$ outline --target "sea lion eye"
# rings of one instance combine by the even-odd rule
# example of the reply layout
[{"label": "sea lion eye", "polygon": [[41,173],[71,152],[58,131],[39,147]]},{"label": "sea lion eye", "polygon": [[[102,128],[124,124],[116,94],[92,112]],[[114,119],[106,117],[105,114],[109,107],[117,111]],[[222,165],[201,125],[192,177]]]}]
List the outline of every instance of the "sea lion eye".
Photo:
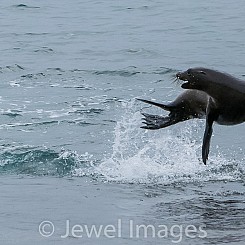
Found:
[{"label": "sea lion eye", "polygon": [[199,71],[199,73],[206,75],[207,74],[203,71]]}]

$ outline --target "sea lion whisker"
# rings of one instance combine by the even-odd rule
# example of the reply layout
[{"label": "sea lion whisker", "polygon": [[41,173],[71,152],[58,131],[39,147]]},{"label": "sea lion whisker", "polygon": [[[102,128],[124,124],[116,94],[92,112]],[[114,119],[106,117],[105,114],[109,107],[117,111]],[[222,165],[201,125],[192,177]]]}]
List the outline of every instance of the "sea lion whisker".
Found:
[{"label": "sea lion whisker", "polygon": [[181,84],[181,80],[177,77],[175,77],[175,79],[170,83],[180,85]]}]

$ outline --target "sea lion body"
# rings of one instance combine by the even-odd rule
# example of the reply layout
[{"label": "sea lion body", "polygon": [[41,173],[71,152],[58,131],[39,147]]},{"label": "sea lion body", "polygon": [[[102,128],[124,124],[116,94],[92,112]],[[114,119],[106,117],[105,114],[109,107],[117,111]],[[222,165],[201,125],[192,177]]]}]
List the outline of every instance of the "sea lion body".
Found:
[{"label": "sea lion body", "polygon": [[243,123],[245,120],[245,81],[236,78],[228,74],[213,70],[205,68],[193,68],[186,71],[182,73],[178,73],[176,76],[180,79],[188,82],[181,85],[183,89],[193,89],[205,92],[209,95],[209,101],[208,105],[207,110],[214,110],[218,111],[218,116],[215,121],[219,124],[224,125],[233,125]]},{"label": "sea lion body", "polygon": [[153,129],[157,129],[164,128],[182,121],[184,121],[195,118],[205,118],[207,105],[209,96],[205,93],[201,91],[195,90],[187,90],[178,96],[173,102],[166,104],[162,104],[148,100],[140,99],[137,100],[159,107],[169,112],[168,116],[163,116],[153,115],[142,113],[144,117],[144,122],[146,125],[140,128],[155,130]]},{"label": "sea lion body", "polygon": [[181,94],[172,102],[168,105],[178,108],[179,111],[184,111],[185,116],[189,119],[194,118],[202,118],[204,117],[206,113],[206,109],[208,101],[208,97],[207,94],[201,91],[193,90],[189,90],[185,91]]},{"label": "sea lion body", "polygon": [[213,130],[212,126],[214,122],[224,125],[233,125],[243,123],[245,120],[245,81],[236,78],[228,74],[213,70],[205,68],[192,68],[184,72],[175,74],[180,80],[187,81],[186,83],[182,84],[182,88],[187,89],[193,89],[207,93],[209,97],[207,106],[206,115],[206,124],[203,141],[202,150],[202,158],[205,165],[208,158],[210,142]]},{"label": "sea lion body", "polygon": [[177,97],[174,101],[167,105],[157,103],[145,100],[141,100],[141,101],[158,106],[166,110],[171,111],[167,117],[162,117],[155,115],[151,115],[143,113],[146,126],[141,127],[147,129],[157,129],[166,127],[174,124],[183,121],[193,118],[201,118],[206,117],[206,124],[203,141],[202,152],[202,158],[205,165],[208,158],[211,137],[213,131],[212,126],[214,122],[223,125],[236,125],[245,122],[245,81],[236,78],[228,74],[214,70],[205,68],[191,68],[184,72],[180,72],[175,75],[179,80],[187,81],[180,86],[187,90]]}]

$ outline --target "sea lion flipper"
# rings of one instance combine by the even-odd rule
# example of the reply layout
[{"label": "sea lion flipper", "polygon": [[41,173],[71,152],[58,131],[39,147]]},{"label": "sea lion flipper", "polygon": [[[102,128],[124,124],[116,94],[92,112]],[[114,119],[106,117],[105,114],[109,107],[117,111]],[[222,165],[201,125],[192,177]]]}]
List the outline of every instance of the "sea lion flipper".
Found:
[{"label": "sea lion flipper", "polygon": [[207,114],[206,122],[206,126],[203,140],[202,151],[202,159],[204,164],[206,165],[206,160],[207,162],[210,147],[210,143],[213,130],[212,126],[213,126],[214,121],[217,119],[218,115],[216,111],[212,111]]},{"label": "sea lion flipper", "polygon": [[166,117],[155,115],[144,113],[141,114],[145,117],[142,118],[145,125],[140,128],[154,130],[159,129],[165,124],[169,122],[170,119],[167,115]]},{"label": "sea lion flipper", "polygon": [[142,113],[143,117],[144,115],[143,121],[144,119],[143,123],[146,125],[141,127],[141,128],[146,129],[154,130],[167,127],[171,125],[175,124],[183,120],[182,117],[176,117],[172,115],[171,116],[167,116],[163,117],[164,116],[153,115],[145,113]]},{"label": "sea lion flipper", "polygon": [[206,165],[206,162],[208,158],[209,151],[210,145],[210,141],[213,129],[212,131],[212,124],[211,126],[207,124],[206,123],[206,127],[203,140],[202,151],[202,159],[204,164]]},{"label": "sea lion flipper", "polygon": [[163,117],[158,115],[154,115],[142,112],[141,114],[145,117],[141,119],[145,120],[156,120],[164,118]]},{"label": "sea lion flipper", "polygon": [[142,102],[150,104],[161,108],[168,111],[172,111],[175,107],[171,105],[169,105],[158,103],[156,102],[143,99],[138,98],[136,99]]}]

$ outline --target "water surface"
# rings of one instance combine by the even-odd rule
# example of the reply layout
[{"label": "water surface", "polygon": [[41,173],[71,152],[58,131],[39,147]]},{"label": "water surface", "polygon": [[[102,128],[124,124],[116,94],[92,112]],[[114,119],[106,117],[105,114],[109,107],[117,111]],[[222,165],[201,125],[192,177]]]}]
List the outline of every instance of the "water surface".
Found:
[{"label": "water surface", "polygon": [[[244,170],[244,125],[229,127],[215,125],[208,165],[204,166],[200,160],[202,138],[205,122],[195,120],[179,124],[167,129],[152,132],[140,129],[141,121],[141,110],[151,113],[164,114],[161,110],[146,106],[134,99],[138,97],[160,101],[171,101],[182,91],[179,84],[173,82],[176,72],[195,66],[203,66],[225,71],[239,78],[244,78],[245,38],[243,0],[232,4],[228,1],[150,1],[133,2],[129,1],[58,1],[46,2],[10,0],[0,3],[0,45],[1,49],[0,64],[0,128],[1,132],[0,147],[1,197],[2,202],[0,235],[5,244],[15,244],[17,239],[20,244],[82,244],[171,244],[177,241],[178,237],[169,236],[161,239],[150,237],[129,237],[127,230],[130,219],[138,224],[159,225],[205,226],[207,237],[190,238],[183,236],[182,244],[244,244]],[[61,239],[66,220],[74,224],[103,225],[116,224],[119,218],[123,221],[123,233],[121,238],[91,237]],[[53,221],[56,230],[53,236],[45,238],[38,233],[38,225],[45,220]]]}]

